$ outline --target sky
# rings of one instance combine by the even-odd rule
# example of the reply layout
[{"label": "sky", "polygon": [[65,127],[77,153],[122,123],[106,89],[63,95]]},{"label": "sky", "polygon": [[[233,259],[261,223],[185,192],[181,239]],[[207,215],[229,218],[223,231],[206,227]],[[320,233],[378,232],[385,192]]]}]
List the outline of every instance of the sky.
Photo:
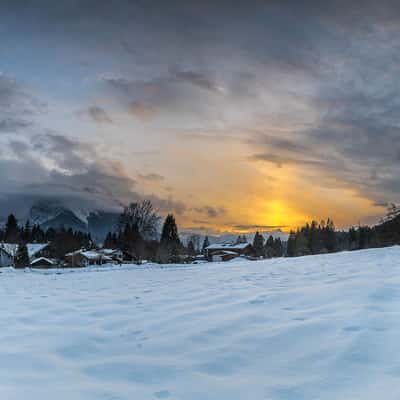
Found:
[{"label": "sky", "polygon": [[332,218],[339,228],[378,221],[385,212],[387,202],[400,202],[400,5],[394,1],[365,2],[357,1],[232,1],[24,0],[1,0],[0,10],[0,213],[19,212],[42,198],[51,199],[87,209],[114,209],[130,202],[150,198],[161,213],[173,212],[181,228],[202,232],[242,232],[280,229],[287,231],[308,221]]}]

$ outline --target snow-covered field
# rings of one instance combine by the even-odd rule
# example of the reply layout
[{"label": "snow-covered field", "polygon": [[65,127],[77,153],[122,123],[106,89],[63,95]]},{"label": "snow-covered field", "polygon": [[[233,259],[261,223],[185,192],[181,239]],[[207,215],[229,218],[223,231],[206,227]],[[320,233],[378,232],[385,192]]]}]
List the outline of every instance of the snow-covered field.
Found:
[{"label": "snow-covered field", "polygon": [[103,400],[179,399],[183,400],[266,399],[400,399],[400,246],[384,249],[287,259],[188,266],[113,267],[61,271],[17,271],[3,268],[0,275],[0,399]]}]

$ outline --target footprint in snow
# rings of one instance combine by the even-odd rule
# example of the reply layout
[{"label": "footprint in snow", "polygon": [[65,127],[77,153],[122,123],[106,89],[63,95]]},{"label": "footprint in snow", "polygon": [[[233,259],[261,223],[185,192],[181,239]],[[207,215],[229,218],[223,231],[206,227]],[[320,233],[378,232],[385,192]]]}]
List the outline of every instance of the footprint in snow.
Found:
[{"label": "footprint in snow", "polygon": [[158,392],[153,393],[156,398],[160,399],[164,399],[169,397],[170,396],[170,392],[167,390],[163,390]]},{"label": "footprint in snow", "polygon": [[348,326],[343,328],[344,331],[351,332],[358,332],[362,330],[362,327],[358,326],[354,325],[356,326]]}]

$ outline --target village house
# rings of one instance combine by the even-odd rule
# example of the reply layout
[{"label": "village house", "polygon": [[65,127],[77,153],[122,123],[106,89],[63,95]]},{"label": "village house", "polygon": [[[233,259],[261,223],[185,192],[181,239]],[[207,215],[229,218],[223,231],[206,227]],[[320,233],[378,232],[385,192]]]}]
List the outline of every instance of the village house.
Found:
[{"label": "village house", "polygon": [[84,267],[92,265],[100,265],[108,263],[112,263],[113,261],[112,257],[104,254],[99,251],[93,250],[86,250],[82,249],[66,254],[65,259],[67,266],[74,267]]},{"label": "village house", "polygon": [[41,257],[47,257],[49,256],[49,252],[48,247],[49,247],[49,243],[28,243],[27,245],[28,255],[31,262],[36,259],[37,259]]},{"label": "village house", "polygon": [[254,257],[254,251],[253,246],[249,243],[240,243],[236,244],[228,243],[215,243],[217,244],[212,244],[205,248],[205,255],[208,261],[228,261],[238,257]]},{"label": "village house", "polygon": [[[18,244],[4,243],[0,243],[0,267],[5,267],[14,266],[14,259],[17,253],[19,245]],[[29,243],[26,245],[30,262],[30,263],[34,260],[47,255],[48,243]]]},{"label": "village house", "polygon": [[113,249],[103,248],[97,251],[105,256],[110,257],[113,262],[121,264],[124,260],[124,256],[123,252],[119,249]]}]

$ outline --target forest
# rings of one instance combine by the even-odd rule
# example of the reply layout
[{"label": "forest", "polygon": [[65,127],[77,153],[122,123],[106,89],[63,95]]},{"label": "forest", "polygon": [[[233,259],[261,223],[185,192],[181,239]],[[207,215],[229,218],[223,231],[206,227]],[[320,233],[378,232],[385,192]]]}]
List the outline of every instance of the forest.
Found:
[{"label": "forest", "polygon": [[[208,236],[190,235],[185,243],[181,240],[174,215],[168,214],[161,225],[162,219],[149,200],[138,203],[132,203],[123,210],[113,231],[108,233],[103,243],[94,243],[89,233],[71,230],[65,227],[44,229],[27,221],[23,224],[19,224],[15,216],[9,215],[5,227],[0,230],[0,242],[19,244],[22,262],[27,258],[23,247],[28,243],[49,243],[47,253],[52,259],[62,260],[66,254],[81,249],[89,250],[98,248],[117,249],[129,257],[130,261],[139,262],[145,260],[161,263],[191,262],[205,254],[210,241]],[[272,236],[266,238],[257,231],[248,245],[251,251],[247,256],[251,259],[282,257],[293,257],[337,252],[347,250],[355,250],[400,244],[400,207],[391,204],[385,217],[374,227],[365,226],[351,227],[348,231],[336,230],[333,221],[329,218],[325,221],[312,221],[290,233],[286,242]],[[245,234],[240,234],[232,245],[249,242]]]}]

